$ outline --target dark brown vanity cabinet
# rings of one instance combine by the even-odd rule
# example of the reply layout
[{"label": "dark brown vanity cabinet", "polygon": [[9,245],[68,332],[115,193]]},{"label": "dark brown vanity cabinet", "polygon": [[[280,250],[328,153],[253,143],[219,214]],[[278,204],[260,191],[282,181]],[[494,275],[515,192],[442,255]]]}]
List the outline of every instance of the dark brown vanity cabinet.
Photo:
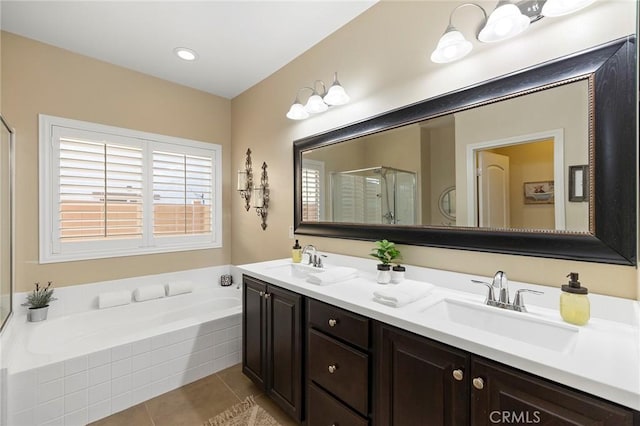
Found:
[{"label": "dark brown vanity cabinet", "polygon": [[465,352],[381,323],[377,323],[375,329],[378,354],[376,372],[377,381],[375,402],[376,425],[410,426],[419,425],[428,426],[451,426],[468,425],[469,383],[468,377],[469,365],[469,355]]},{"label": "dark brown vanity cabinet", "polygon": [[370,319],[312,299],[307,300],[307,426],[321,426],[338,425],[351,426],[368,425],[370,420],[371,402],[370,390],[372,386],[371,373],[372,362],[370,348]]},{"label": "dark brown vanity cabinet", "polygon": [[469,425],[474,426],[535,424],[561,426],[593,425],[608,426],[640,426],[639,414],[634,411],[495,362],[489,361],[469,353],[393,327],[378,323],[375,327],[377,363],[376,370],[377,382],[375,400],[376,426],[450,425],[455,426]]},{"label": "dark brown vanity cabinet", "polygon": [[303,331],[303,309],[302,296],[248,276],[243,276],[244,293],[243,298],[243,373],[251,379],[293,418],[300,421],[303,413],[302,393],[303,381],[302,375]]},{"label": "dark brown vanity cabinet", "polygon": [[613,426],[627,426],[638,425],[640,421],[637,416],[634,423],[634,411],[613,404],[497,363],[471,356],[471,425],[478,426],[501,424],[535,424],[561,426],[586,425]]}]

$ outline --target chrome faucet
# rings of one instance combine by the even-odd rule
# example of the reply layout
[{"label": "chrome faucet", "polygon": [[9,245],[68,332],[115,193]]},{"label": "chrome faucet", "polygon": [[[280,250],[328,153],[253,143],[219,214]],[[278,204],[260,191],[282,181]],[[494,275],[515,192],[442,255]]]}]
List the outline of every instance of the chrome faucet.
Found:
[{"label": "chrome faucet", "polygon": [[493,289],[498,289],[498,304],[509,304],[509,300],[508,281],[506,273],[502,271],[497,271],[493,278],[492,285]]},{"label": "chrome faucet", "polygon": [[[485,285],[488,289],[487,296],[484,303],[488,305],[521,312],[527,312],[522,293],[530,293],[540,295],[544,292],[528,289],[518,289],[516,293],[512,304],[510,301],[509,296],[507,275],[502,271],[497,271],[493,279],[492,283],[476,280],[471,280],[473,283]],[[495,289],[498,289],[498,296],[496,301]]]},{"label": "chrome faucet", "polygon": [[[301,254],[303,259],[305,254],[308,254],[309,258],[307,264],[311,265],[318,268],[322,268],[323,266],[321,257],[324,255],[318,255],[317,250],[314,245],[308,245],[304,246]],[[307,252],[313,250],[313,254]]]},{"label": "chrome faucet", "polygon": [[[302,251],[301,255],[304,260],[304,254],[308,254],[309,256],[308,264],[312,264],[313,258],[313,256],[316,256],[317,251],[314,245],[308,244],[309,245],[305,245]],[[313,255],[310,253],[306,253],[311,250],[313,251]]]}]

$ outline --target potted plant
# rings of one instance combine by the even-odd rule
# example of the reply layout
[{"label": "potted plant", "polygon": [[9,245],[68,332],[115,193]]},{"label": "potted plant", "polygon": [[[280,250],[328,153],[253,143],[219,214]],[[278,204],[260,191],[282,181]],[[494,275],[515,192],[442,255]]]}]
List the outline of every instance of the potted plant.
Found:
[{"label": "potted plant", "polygon": [[392,262],[401,258],[401,252],[395,247],[395,243],[389,241],[385,239],[380,241],[376,241],[376,247],[372,249],[371,256],[379,260],[380,262],[377,266],[378,271],[377,282],[381,284],[385,284],[389,283],[391,279],[391,275],[390,271]]},{"label": "potted plant", "polygon": [[52,283],[50,280],[45,288],[40,288],[39,282],[35,283],[35,290],[31,293],[27,295],[26,302],[21,305],[29,307],[28,318],[29,322],[37,322],[45,320],[47,316],[49,304],[51,301],[56,300],[53,296],[54,289],[52,287]]}]

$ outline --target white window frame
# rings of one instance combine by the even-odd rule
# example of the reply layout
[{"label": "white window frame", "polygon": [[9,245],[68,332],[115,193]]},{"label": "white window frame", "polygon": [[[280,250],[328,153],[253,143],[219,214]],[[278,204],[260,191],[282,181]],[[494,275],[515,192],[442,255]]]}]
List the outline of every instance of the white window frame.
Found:
[{"label": "white window frame", "polygon": [[326,184],[325,171],[325,164],[323,161],[308,159],[302,159],[302,168],[310,169],[318,171],[320,184],[319,193],[319,221],[324,221],[326,209],[326,203],[325,196],[326,192],[325,188]]},{"label": "white window frame", "polygon": [[[222,247],[222,145],[179,138],[87,122],[40,114],[39,119],[39,263],[51,263],[172,252],[217,248]],[[143,238],[115,240],[102,240],[68,243],[60,243],[57,223],[59,206],[57,197],[58,173],[54,132],[58,128],[72,129],[78,133],[87,132],[108,134],[111,140],[117,142],[126,140],[125,145],[143,147],[143,215],[146,219],[143,223]],[[212,158],[212,192],[211,199],[213,204],[211,234],[162,237],[153,237],[153,225],[152,156],[152,151],[162,149],[178,153],[206,156]]]}]

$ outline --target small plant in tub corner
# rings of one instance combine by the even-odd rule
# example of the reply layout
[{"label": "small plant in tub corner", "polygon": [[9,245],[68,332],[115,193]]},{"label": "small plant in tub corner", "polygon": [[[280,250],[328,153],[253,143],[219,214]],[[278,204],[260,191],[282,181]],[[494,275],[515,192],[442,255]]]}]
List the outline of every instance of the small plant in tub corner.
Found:
[{"label": "small plant in tub corner", "polygon": [[378,271],[377,282],[381,284],[385,284],[389,283],[391,278],[390,269],[390,264],[395,261],[401,259],[401,252],[396,248],[394,243],[384,239],[385,240],[376,241],[376,247],[372,249],[371,256],[379,260],[380,262],[377,267]]},{"label": "small plant in tub corner", "polygon": [[34,322],[42,321],[46,319],[49,305],[50,302],[56,300],[53,296],[54,289],[52,287],[52,283],[50,280],[46,287],[41,288],[39,282],[35,283],[35,290],[27,295],[26,302],[21,305],[29,307],[29,321]]}]

